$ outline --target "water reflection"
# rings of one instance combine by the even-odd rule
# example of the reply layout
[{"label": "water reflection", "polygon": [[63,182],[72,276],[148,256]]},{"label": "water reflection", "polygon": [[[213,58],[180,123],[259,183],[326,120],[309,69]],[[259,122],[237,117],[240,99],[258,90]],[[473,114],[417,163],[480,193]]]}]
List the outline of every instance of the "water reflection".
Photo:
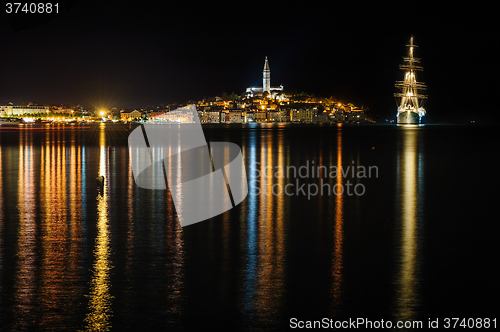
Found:
[{"label": "water reflection", "polygon": [[71,146],[69,151],[70,155],[69,160],[70,173],[69,180],[69,198],[68,202],[70,214],[69,227],[69,232],[71,241],[69,245],[68,252],[70,258],[67,263],[67,268],[75,278],[79,273],[81,263],[80,259],[83,235],[82,230],[83,211],[85,199],[84,194],[82,194],[83,189],[85,186],[83,185],[85,177],[84,164],[84,149],[75,139],[75,132],[72,132]]},{"label": "water reflection", "polygon": [[110,271],[112,267],[110,259],[110,239],[108,215],[108,195],[109,179],[106,150],[105,141],[105,125],[102,124],[100,128],[100,147],[99,176],[104,176],[105,180],[97,196],[97,233],[94,251],[93,275],[90,284],[90,292],[88,306],[89,311],[85,320],[87,324],[85,329],[90,330],[109,331],[111,328],[110,319],[112,315],[111,304],[113,296],[110,293]]},{"label": "water reflection", "polygon": [[[198,317],[208,302],[212,311],[226,318],[230,315],[234,326],[251,328],[285,326],[289,319],[288,314],[310,311],[302,317],[309,320],[315,312],[327,312],[333,316],[351,314],[351,299],[363,296],[355,288],[348,268],[357,264],[351,258],[359,243],[351,236],[358,219],[356,198],[345,195],[319,195],[313,199],[287,195],[280,190],[296,179],[272,176],[273,167],[300,166],[313,159],[317,165],[350,166],[353,147],[352,128],[332,128],[312,144],[305,136],[296,139],[297,131],[266,130],[238,132],[227,141],[241,137],[241,146],[249,179],[249,196],[236,208],[217,218],[186,229],[180,228],[170,191],[143,190],[135,185],[127,154],[126,142],[111,153],[108,148],[114,138],[109,125],[98,126],[83,140],[78,132],[21,130],[15,132],[15,144],[0,146],[0,277],[1,330],[32,330],[37,328],[102,330],[119,329],[139,329],[146,321],[146,328],[182,327],[192,317]],[[383,287],[384,294],[395,292],[396,298],[391,308],[397,320],[417,318],[421,304],[420,273],[421,242],[423,162],[418,128],[399,128],[402,136],[400,150],[391,152],[398,160],[397,185],[397,248],[395,258],[382,258],[389,265],[396,263],[395,287]],[[325,179],[338,194],[347,183],[341,176],[325,178],[321,172],[313,181]],[[181,177],[181,172],[172,172],[182,162],[179,157],[173,164],[168,158],[163,170],[170,178]],[[195,257],[208,258],[210,271],[202,273]],[[99,173],[105,176],[105,185],[97,192],[95,178]],[[359,199],[360,212],[368,205]],[[215,288],[207,292],[197,292],[203,288]],[[97,140],[100,146],[94,150],[92,146]],[[193,276],[202,275],[203,283]],[[182,208],[190,208],[187,200]],[[186,195],[179,188],[177,195]],[[205,294],[214,295],[207,300]]]},{"label": "water reflection", "polygon": [[[136,235],[135,229],[134,214],[134,200],[135,194],[134,190],[135,186],[134,180],[133,178],[132,167],[128,167],[127,179],[127,222],[126,245],[126,252],[125,273],[124,278],[127,283],[126,289],[129,290],[132,288],[132,281],[134,266],[133,267],[135,257],[134,252],[135,247],[134,243]],[[128,291],[122,293],[125,297],[125,301],[131,301],[131,293]]]},{"label": "water reflection", "polygon": [[[0,294],[3,294],[3,288],[2,286],[4,282],[2,277],[3,273],[3,249],[4,245],[3,241],[4,233],[3,235],[4,226],[3,221],[4,223],[4,205],[3,192],[2,159],[3,150],[2,152],[1,140],[0,142]],[[3,297],[4,296],[0,295],[0,306],[3,306]],[[2,324],[1,319],[0,324]]]},{"label": "water reflection", "polygon": [[[169,324],[174,325],[180,321],[183,312],[184,300],[185,258],[184,247],[183,230],[178,220],[177,213],[182,213],[183,205],[182,201],[178,200],[178,204],[174,206],[174,201],[170,191],[165,191],[161,198],[162,202],[166,203],[166,214],[163,220],[167,220],[165,232],[165,240],[167,244],[166,256],[169,258],[166,264],[168,268],[165,276],[166,282],[169,286],[166,295],[169,299],[169,308],[167,309],[169,316]],[[171,158],[165,158],[163,168],[164,173],[167,179],[172,179],[173,168],[177,169],[177,176],[176,180],[178,184],[176,194],[183,196],[181,182],[182,175],[181,158],[177,158],[177,165],[172,165]],[[180,131],[178,131],[179,146],[177,153],[181,153],[180,144]],[[173,154],[172,148],[170,145],[168,153],[169,156]],[[161,150],[162,154],[165,151]]]},{"label": "water reflection", "polygon": [[248,169],[249,185],[247,199],[242,202],[242,207],[246,208],[241,210],[244,218],[246,210],[246,222],[242,225],[246,226],[246,233],[242,233],[242,241],[245,241],[246,263],[243,269],[244,273],[243,284],[244,291],[243,306],[243,316],[249,316],[251,313],[251,308],[249,304],[254,302],[256,283],[255,277],[257,268],[257,208],[258,197],[257,193],[258,179],[256,167],[251,165],[257,165],[257,154],[256,131],[250,131],[248,150],[245,144],[242,148],[243,155],[248,158],[250,167]]},{"label": "water reflection", "polygon": [[415,319],[420,306],[419,283],[421,241],[422,235],[419,229],[421,218],[419,214],[422,203],[422,194],[420,185],[423,181],[423,175],[422,158],[419,145],[419,136],[423,129],[419,127],[409,126],[402,126],[401,130],[402,140],[399,151],[397,172],[398,206],[400,224],[399,229],[399,244],[398,271],[396,279],[396,310],[395,315],[397,319],[402,320]]},{"label": "water reflection", "polygon": [[[273,313],[278,312],[277,307],[280,303],[279,299],[281,295],[283,283],[283,266],[282,262],[283,257],[282,238],[282,224],[280,212],[275,210],[276,200],[280,200],[284,197],[275,196],[272,191],[275,179],[273,176],[274,159],[273,161],[273,135],[265,135],[263,139],[260,158],[260,173],[263,177],[260,182],[260,204],[258,214],[258,226],[257,249],[259,253],[258,260],[258,267],[256,273],[257,282],[255,304],[255,308],[259,316],[264,320],[272,319]],[[277,212],[277,216],[272,215]]]},{"label": "water reflection", "polygon": [[[42,286],[42,293],[45,295],[42,300],[44,309],[52,311],[59,305],[58,301],[66,290],[64,288],[64,277],[66,261],[67,221],[66,172],[66,148],[65,143],[60,137],[60,133],[53,133],[47,132],[45,139],[45,143],[42,147],[41,152],[42,157],[41,166],[41,171],[43,175],[40,185],[40,194],[43,199],[41,203],[42,218],[41,222],[42,228],[41,244],[42,248],[41,262]],[[53,315],[46,315],[43,320],[43,325],[52,326],[56,321],[62,319],[55,311]]]},{"label": "water reflection", "polygon": [[18,161],[19,165],[18,176],[18,190],[17,205],[19,213],[19,229],[17,235],[17,264],[15,282],[16,293],[15,294],[15,324],[14,329],[19,330],[24,330],[28,328],[31,320],[34,319],[33,310],[35,303],[35,279],[36,267],[35,262],[37,258],[36,238],[37,232],[35,221],[35,194],[34,160],[32,136],[30,132],[20,132],[19,152]]},{"label": "water reflection", "polygon": [[[339,312],[342,298],[343,270],[343,212],[344,198],[342,193],[343,183],[343,177],[341,176],[336,177],[335,216],[335,223],[333,232],[334,246],[333,251],[332,266],[333,282],[332,284],[333,288],[332,292],[333,298],[332,304],[333,308],[333,312]],[[342,128],[340,123],[337,133],[337,169],[342,169]]]},{"label": "water reflection", "polygon": [[253,131],[250,136],[249,143],[242,151],[249,162],[249,191],[247,200],[243,203],[247,207],[246,224],[246,264],[244,268],[244,290],[243,311],[244,317],[252,317],[252,325],[259,326],[270,326],[277,320],[277,316],[282,312],[284,287],[284,278],[285,270],[284,257],[285,253],[284,242],[285,205],[290,198],[278,189],[285,186],[285,178],[281,176],[275,177],[273,168],[279,165],[284,166],[286,159],[282,133],[278,134],[277,141],[272,140],[277,136],[267,134],[261,137],[261,143],[257,141],[256,135]]}]

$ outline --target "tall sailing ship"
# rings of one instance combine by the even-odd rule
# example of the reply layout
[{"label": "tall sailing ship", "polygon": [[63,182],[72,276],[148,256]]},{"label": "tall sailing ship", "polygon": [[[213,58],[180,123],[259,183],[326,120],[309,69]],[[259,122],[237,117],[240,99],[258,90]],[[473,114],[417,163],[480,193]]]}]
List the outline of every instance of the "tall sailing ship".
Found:
[{"label": "tall sailing ship", "polygon": [[399,90],[394,95],[399,105],[397,113],[397,124],[420,124],[423,116],[425,116],[426,112],[422,106],[427,96],[419,92],[426,89],[426,87],[422,82],[418,82],[416,76],[416,71],[423,71],[423,66],[415,65],[420,63],[420,58],[413,57],[414,49],[419,46],[413,44],[413,35],[407,45],[408,49],[408,55],[404,57],[404,64],[400,65],[400,69],[404,71],[404,81],[396,81],[395,87]]}]

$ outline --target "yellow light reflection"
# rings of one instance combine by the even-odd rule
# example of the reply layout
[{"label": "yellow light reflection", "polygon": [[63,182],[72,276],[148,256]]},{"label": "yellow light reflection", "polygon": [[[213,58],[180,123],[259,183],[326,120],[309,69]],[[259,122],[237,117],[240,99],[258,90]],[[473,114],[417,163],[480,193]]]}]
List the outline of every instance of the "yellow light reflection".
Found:
[{"label": "yellow light reflection", "polygon": [[409,320],[414,318],[416,307],[420,304],[417,296],[418,276],[418,268],[417,264],[418,258],[418,244],[417,240],[419,235],[417,227],[418,215],[418,178],[420,169],[418,163],[418,137],[419,131],[414,128],[409,128],[403,127],[403,144],[401,153],[399,157],[399,170],[398,175],[400,183],[400,204],[399,208],[401,215],[401,234],[399,260],[399,269],[397,277],[397,297],[396,301],[397,314],[397,318],[401,320]]},{"label": "yellow light reflection", "polygon": [[100,126],[100,152],[99,175],[105,176],[105,180],[101,190],[97,197],[97,213],[98,217],[97,226],[97,234],[94,251],[93,277],[90,283],[90,290],[88,308],[88,313],[85,319],[87,330],[109,331],[111,328],[110,319],[112,315],[111,305],[113,296],[110,293],[110,279],[109,275],[112,268],[110,260],[110,239],[108,213],[108,198],[107,194],[109,181],[106,175],[107,164],[105,142],[105,126]]}]

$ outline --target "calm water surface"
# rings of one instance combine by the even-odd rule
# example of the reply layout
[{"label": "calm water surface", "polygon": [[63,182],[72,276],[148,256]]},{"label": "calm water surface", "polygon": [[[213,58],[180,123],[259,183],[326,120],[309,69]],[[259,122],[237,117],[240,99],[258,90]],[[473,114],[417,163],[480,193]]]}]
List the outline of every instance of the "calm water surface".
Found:
[{"label": "calm water surface", "polygon": [[[0,330],[140,330],[217,328],[221,330],[287,330],[292,316],[302,320],[364,318],[375,320],[423,320],[448,317],[495,317],[500,310],[499,301],[497,187],[499,178],[495,163],[499,139],[494,126],[336,126],[305,125],[203,126],[207,141],[228,141],[240,144],[249,180],[249,195],[240,205],[212,219],[181,229],[169,190],[143,190],[134,184],[126,138],[135,127],[115,124],[85,125],[0,125]],[[332,168],[376,166],[377,173],[331,176]],[[309,175],[276,174],[277,168],[310,171]],[[306,195],[315,188],[324,187],[324,194]],[[105,185],[99,188],[96,175],[105,175]],[[182,208],[190,208],[187,198]],[[352,194],[355,184],[359,194]]]}]

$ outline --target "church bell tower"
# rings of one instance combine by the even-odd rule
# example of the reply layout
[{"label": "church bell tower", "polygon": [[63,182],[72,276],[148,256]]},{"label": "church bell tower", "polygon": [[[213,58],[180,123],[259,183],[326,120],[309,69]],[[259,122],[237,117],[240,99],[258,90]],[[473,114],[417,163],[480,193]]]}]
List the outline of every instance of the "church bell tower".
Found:
[{"label": "church bell tower", "polygon": [[267,56],[266,55],[265,62],[263,73],[263,93],[266,92],[270,93],[270,70],[269,68]]}]

